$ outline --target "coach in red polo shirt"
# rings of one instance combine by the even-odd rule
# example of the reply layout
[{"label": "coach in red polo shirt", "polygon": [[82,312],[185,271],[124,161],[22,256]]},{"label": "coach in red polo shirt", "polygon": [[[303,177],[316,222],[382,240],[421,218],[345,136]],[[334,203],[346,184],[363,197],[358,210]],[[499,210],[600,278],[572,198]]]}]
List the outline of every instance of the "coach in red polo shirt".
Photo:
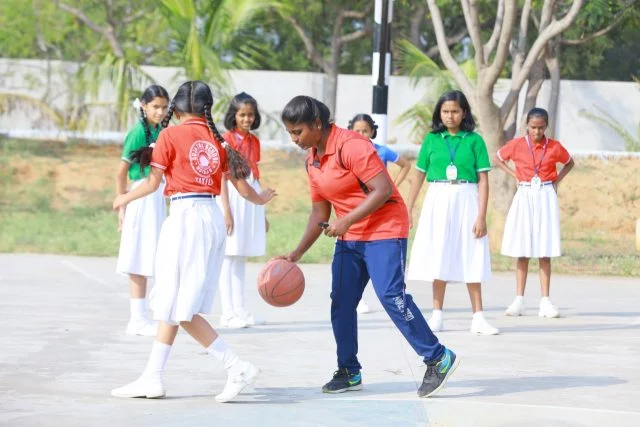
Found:
[{"label": "coach in red polo shirt", "polygon": [[[439,343],[410,295],[405,292],[404,274],[409,226],[407,208],[372,144],[359,134],[339,127],[331,123],[329,109],[318,100],[305,96],[297,96],[291,100],[283,110],[282,119],[294,143],[309,153],[305,161],[312,202],[312,209],[306,229],[297,247],[285,258],[297,262],[319,237],[322,231],[328,236],[337,238],[332,266],[331,319],[337,350],[338,369],[331,380],[323,387],[323,392],[334,393],[361,389],[361,366],[357,358],[358,344],[356,307],[370,278],[381,304],[405,338],[428,366],[418,393],[421,397],[431,396],[441,389],[459,361],[454,353]],[[328,224],[332,206],[337,217]]]}]

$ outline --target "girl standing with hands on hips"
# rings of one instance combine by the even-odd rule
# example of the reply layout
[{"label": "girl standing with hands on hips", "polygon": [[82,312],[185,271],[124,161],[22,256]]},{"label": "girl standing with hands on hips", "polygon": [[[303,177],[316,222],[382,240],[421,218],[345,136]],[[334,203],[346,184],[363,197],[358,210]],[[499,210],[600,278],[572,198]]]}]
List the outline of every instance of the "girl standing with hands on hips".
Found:
[{"label": "girl standing with hands on hips", "polygon": [[[524,295],[530,258],[539,258],[541,299],[538,313],[540,317],[556,318],[560,316],[558,309],[550,302],[549,297],[551,270],[551,257],[561,256],[559,208],[557,194],[557,186],[573,168],[574,162],[567,150],[557,141],[546,137],[545,133],[548,123],[548,112],[540,108],[534,108],[527,115],[527,136],[514,139],[506,143],[496,154],[494,161],[504,171],[515,178],[518,183],[518,188],[507,216],[501,250],[502,255],[517,258],[516,279],[516,298],[504,313],[508,316],[519,316],[525,313]],[[510,160],[514,163],[515,171],[505,163]],[[559,174],[556,167],[558,163],[564,164]]]},{"label": "girl standing with hands on hips", "polygon": [[[331,122],[329,109],[322,102],[307,96],[297,96],[286,105],[282,113],[282,120],[293,142],[304,150],[310,150],[305,162],[312,201],[308,224],[296,248],[283,258],[296,263],[322,234],[337,238],[332,265],[331,321],[337,348],[337,368],[331,380],[322,387],[324,393],[339,393],[362,389],[361,366],[357,358],[358,344],[356,308],[369,279],[382,305],[400,332],[426,364],[427,369],[418,391],[420,397],[430,397],[442,388],[459,363],[455,353],[442,345],[430,329],[412,297],[405,290],[404,270],[409,223],[406,206],[379,157],[368,139],[355,132],[340,128]],[[337,217],[328,224],[332,208]]]},{"label": "girl standing with hands on hips", "polygon": [[[154,276],[154,267],[156,252],[156,247],[162,224],[166,216],[166,207],[161,184],[156,191],[143,198],[137,200],[125,207],[121,207],[118,212],[121,239],[116,271],[129,276],[130,288],[130,319],[126,328],[126,333],[132,335],[155,336],[158,327],[148,319],[147,298],[147,279]],[[150,172],[147,159],[142,158],[149,148],[156,140],[160,131],[160,124],[166,113],[170,97],[164,87],[152,85],[145,89],[140,100],[136,99],[134,106],[139,110],[140,118],[126,136],[120,162],[116,176],[116,192],[118,196],[127,192],[127,180],[132,181],[131,190],[141,185]]]},{"label": "girl standing with hands on hips", "polygon": [[276,195],[271,188],[258,194],[245,180],[250,174],[249,167],[239,154],[229,147],[219,133],[211,117],[213,98],[210,88],[201,81],[189,81],[180,86],[162,123],[165,128],[174,114],[181,124],[162,130],[154,149],[149,148],[145,159],[150,159],[151,173],[145,181],[129,193],[118,195],[112,206],[117,209],[158,189],[164,175],[166,179],[165,195],[171,199],[170,214],[162,226],[156,260],[156,282],[150,299],[154,317],[160,324],[145,370],[139,379],[128,385],[112,390],[112,396],[130,398],[136,397],[157,398],[165,395],[162,379],[164,368],[180,325],[212,355],[220,361],[229,374],[224,391],[216,396],[217,402],[226,402],[234,398],[246,386],[254,381],[259,371],[255,366],[238,358],[201,314],[210,313],[224,255],[225,229],[223,216],[214,200],[220,193],[222,176],[226,175],[242,196],[257,204],[266,204]]},{"label": "girl standing with hands on hips", "polygon": [[[266,250],[266,220],[264,207],[243,198],[234,186],[227,185],[227,181],[223,176],[221,195],[217,203],[223,210],[227,232],[225,252],[219,284],[222,309],[220,323],[221,327],[241,328],[261,323],[244,307],[244,294],[246,257],[264,255]],[[259,163],[261,155],[260,140],[251,131],[260,127],[261,119],[256,99],[243,92],[233,98],[225,117],[224,124],[228,130],[223,136],[226,142],[243,156],[250,166],[251,173],[246,182],[257,192],[261,192]]]},{"label": "girl standing with hands on hips", "polygon": [[488,323],[483,314],[481,284],[490,280],[491,271],[486,219],[489,188],[488,173],[491,168],[485,143],[481,136],[474,132],[475,124],[467,99],[461,91],[451,91],[443,94],[435,106],[432,121],[432,131],[424,138],[416,164],[416,173],[410,192],[408,204],[411,219],[414,205],[425,178],[429,183],[413,244],[407,277],[411,280],[433,281],[433,312],[428,324],[434,332],[443,330],[443,304],[447,282],[460,282],[467,283],[473,314],[470,331],[482,335],[494,335],[500,332]]}]

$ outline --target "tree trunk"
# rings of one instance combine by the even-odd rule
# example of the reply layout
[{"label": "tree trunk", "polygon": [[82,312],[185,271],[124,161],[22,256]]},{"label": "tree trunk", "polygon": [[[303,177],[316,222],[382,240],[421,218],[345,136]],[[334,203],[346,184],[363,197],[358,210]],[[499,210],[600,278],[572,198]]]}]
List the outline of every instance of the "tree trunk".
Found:
[{"label": "tree trunk", "polygon": [[547,130],[547,136],[551,138],[555,138],[560,89],[560,77],[559,54],[560,44],[557,42],[552,42],[549,51],[550,52],[549,56],[546,60],[546,65],[550,75],[551,81],[550,96],[548,108],[549,118],[549,122]]},{"label": "tree trunk", "polygon": [[529,75],[526,96],[521,117],[519,120],[519,125],[518,134],[524,134],[526,127],[526,116],[530,110],[536,106],[538,95],[544,81],[544,58],[540,58],[533,66]]},{"label": "tree trunk", "polygon": [[328,85],[326,95],[326,104],[328,107],[333,118],[335,118],[337,113],[336,111],[337,101],[337,88],[339,69],[339,63],[341,50],[342,46],[335,38],[331,47],[331,57],[328,65],[330,69],[326,69],[327,79]]}]

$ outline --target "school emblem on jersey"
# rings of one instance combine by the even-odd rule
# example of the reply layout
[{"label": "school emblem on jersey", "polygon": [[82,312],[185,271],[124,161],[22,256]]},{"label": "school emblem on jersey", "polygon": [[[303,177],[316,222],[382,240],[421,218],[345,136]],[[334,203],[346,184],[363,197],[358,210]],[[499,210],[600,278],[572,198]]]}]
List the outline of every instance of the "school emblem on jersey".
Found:
[{"label": "school emblem on jersey", "polygon": [[210,176],[214,174],[218,169],[220,165],[220,157],[219,152],[216,146],[210,142],[206,141],[195,141],[192,145],[189,151],[189,158],[192,169],[200,176],[210,180]]}]

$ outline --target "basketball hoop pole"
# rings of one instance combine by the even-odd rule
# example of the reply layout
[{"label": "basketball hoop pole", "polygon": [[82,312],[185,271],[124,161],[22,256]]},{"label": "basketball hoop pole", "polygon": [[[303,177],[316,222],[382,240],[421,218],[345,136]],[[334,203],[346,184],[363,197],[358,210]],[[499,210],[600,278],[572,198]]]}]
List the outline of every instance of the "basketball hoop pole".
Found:
[{"label": "basketball hoop pole", "polygon": [[375,20],[374,47],[372,66],[373,100],[372,107],[372,117],[378,126],[377,135],[375,142],[381,145],[386,145],[387,141],[388,127],[387,106],[388,108],[388,87],[390,71],[391,56],[390,52],[391,26],[393,11],[393,0],[375,0],[374,22]]}]

